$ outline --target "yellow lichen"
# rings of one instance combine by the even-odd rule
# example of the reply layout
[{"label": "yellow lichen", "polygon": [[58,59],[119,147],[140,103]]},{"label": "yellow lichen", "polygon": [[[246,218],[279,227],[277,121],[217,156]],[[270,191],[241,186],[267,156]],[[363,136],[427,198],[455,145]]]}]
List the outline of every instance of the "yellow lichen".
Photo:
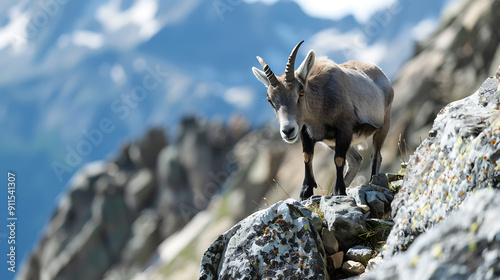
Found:
[{"label": "yellow lichen", "polygon": [[477,249],[477,244],[476,243],[472,243],[470,244],[469,245],[469,251],[471,252],[475,251],[476,247]]},{"label": "yellow lichen", "polygon": [[416,266],[419,261],[419,255],[415,255],[412,260],[411,262],[411,266]]},{"label": "yellow lichen", "polygon": [[435,258],[439,258],[442,252],[442,245],[441,247],[440,243],[435,243],[432,247],[432,251],[431,251],[433,255]]},{"label": "yellow lichen", "polygon": [[477,231],[478,227],[479,227],[477,223],[473,222],[475,223],[471,224],[470,229],[471,232],[473,232]]}]

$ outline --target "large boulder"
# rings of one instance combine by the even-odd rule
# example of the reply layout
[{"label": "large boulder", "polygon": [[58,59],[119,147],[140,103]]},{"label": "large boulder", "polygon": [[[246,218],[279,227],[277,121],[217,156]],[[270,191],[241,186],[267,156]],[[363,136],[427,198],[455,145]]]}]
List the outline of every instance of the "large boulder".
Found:
[{"label": "large boulder", "polygon": [[406,252],[390,259],[383,263],[362,279],[478,279],[500,279],[500,223],[498,219],[498,213],[500,213],[500,191],[496,189],[485,189],[477,192],[465,200],[460,209],[451,215],[444,221],[426,233],[418,237]]},{"label": "large boulder", "polygon": [[474,191],[478,189],[496,187],[500,186],[500,112],[497,107],[500,102],[500,91],[498,91],[498,80],[494,78],[488,78],[477,92],[467,98],[451,103],[440,111],[427,138],[422,143],[411,158],[408,165],[402,188],[396,195],[392,204],[395,226],[390,235],[387,244],[386,256],[396,252],[406,250],[416,237],[447,217],[451,211],[455,210]]},{"label": "large boulder", "polygon": [[200,273],[200,279],[329,279],[326,269],[326,258],[319,232],[322,224],[319,216],[293,199],[276,203],[267,209],[257,212],[245,219],[223,234],[209,247],[202,259]]}]

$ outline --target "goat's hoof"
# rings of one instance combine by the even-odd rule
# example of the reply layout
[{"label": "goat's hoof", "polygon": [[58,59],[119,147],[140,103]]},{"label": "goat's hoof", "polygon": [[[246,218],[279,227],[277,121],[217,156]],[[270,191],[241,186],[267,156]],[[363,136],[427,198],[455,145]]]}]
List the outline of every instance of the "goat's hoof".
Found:
[{"label": "goat's hoof", "polygon": [[346,189],[340,190],[335,189],[334,194],[333,192],[332,196],[346,196],[347,194],[345,190]]},{"label": "goat's hoof", "polygon": [[314,185],[314,187],[307,185],[303,185],[300,195],[300,200],[303,201],[309,198],[314,195],[314,191],[313,190],[316,185]]}]

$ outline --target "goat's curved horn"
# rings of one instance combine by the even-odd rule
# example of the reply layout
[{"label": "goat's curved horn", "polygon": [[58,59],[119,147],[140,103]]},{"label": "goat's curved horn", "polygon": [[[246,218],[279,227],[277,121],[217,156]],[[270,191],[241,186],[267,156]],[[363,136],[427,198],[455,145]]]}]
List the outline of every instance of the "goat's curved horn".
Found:
[{"label": "goat's curved horn", "polygon": [[285,81],[288,82],[292,82],[295,76],[294,73],[295,69],[294,68],[296,56],[299,48],[304,41],[302,41],[298,43],[292,51],[289,57],[288,61],[286,65],[285,76]]},{"label": "goat's curved horn", "polygon": [[257,56],[257,58],[263,69],[269,81],[272,86],[277,86],[279,83],[275,75],[268,65],[267,64],[261,57]]}]

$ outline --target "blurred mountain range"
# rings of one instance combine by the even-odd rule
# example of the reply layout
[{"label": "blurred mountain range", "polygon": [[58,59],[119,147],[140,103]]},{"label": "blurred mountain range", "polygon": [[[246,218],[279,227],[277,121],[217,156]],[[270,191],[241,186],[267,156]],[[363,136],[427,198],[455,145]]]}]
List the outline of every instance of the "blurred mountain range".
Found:
[{"label": "blurred mountain range", "polygon": [[[194,115],[225,121],[232,115],[242,115],[256,128],[275,118],[264,98],[264,87],[251,75],[250,68],[258,65],[255,56],[260,55],[278,72],[283,71],[288,53],[299,40],[307,40],[297,59],[302,59],[310,48],[339,62],[354,59],[377,62],[392,78],[403,63],[414,54],[415,41],[425,38],[437,27],[442,9],[450,0],[398,1],[386,9],[375,12],[367,22],[358,22],[352,15],[336,20],[319,19],[306,14],[294,1],[279,1],[271,5],[238,1],[173,0],[166,2],[155,0],[66,1],[60,0],[36,1],[3,1],[0,6],[0,115],[2,130],[0,139],[1,171],[13,170],[18,176],[17,202],[19,218],[17,256],[20,263],[32,248],[57,201],[75,172],[86,163],[104,159],[115,153],[119,145],[138,137],[151,127],[161,127],[174,134],[183,115]],[[0,245],[4,253],[7,235],[0,233]],[[6,199],[0,199],[0,209],[6,209]]]}]

